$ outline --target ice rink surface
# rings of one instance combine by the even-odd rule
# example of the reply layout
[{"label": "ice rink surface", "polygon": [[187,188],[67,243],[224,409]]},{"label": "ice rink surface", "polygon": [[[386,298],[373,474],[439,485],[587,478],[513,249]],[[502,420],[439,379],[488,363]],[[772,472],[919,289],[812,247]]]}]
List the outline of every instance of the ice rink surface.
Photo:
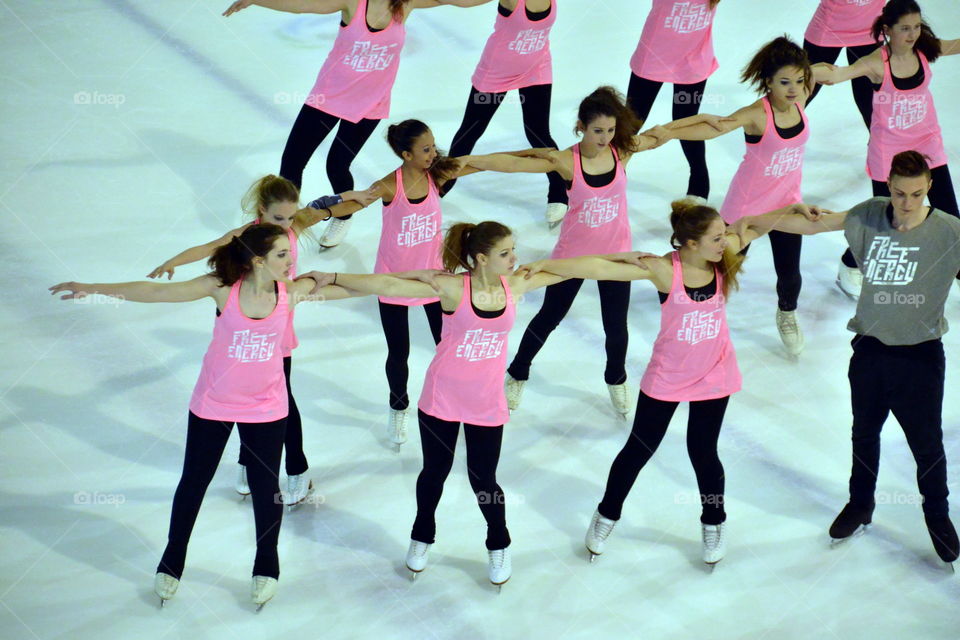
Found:
[{"label": "ice rink surface", "polygon": [[[758,241],[728,313],[745,385],[730,403],[719,446],[727,477],[728,555],[712,575],[701,565],[698,494],[684,445],[686,411],[681,407],[660,449],[638,480],[602,559],[588,564],[582,534],[630,425],[614,417],[603,381],[603,339],[596,290],[589,282],[536,361],[522,404],[506,428],[498,478],[507,493],[514,574],[499,596],[487,582],[484,524],[466,479],[462,444],[437,515],[438,533],[427,572],[411,584],[403,567],[421,458],[417,430],[397,456],[386,442],[385,347],[373,298],[309,305],[296,313],[300,341],[292,373],[316,495],[283,519],[279,595],[258,615],[247,601],[254,544],[252,509],[233,492],[238,439],[232,438],[200,513],[180,591],[162,612],[151,589],[182,459],[188,400],[211,332],[212,304],[59,303],[45,288],[60,281],[138,280],[166,258],[242,223],[238,199],[256,177],[276,171],[287,133],[334,39],[338,17],[283,14],[255,8],[222,19],[228,1],[0,2],[4,86],[0,203],[8,229],[3,235],[3,361],[0,371],[0,637],[7,638],[919,638],[960,638],[960,577],[946,571],[933,552],[916,495],[915,464],[895,421],[886,426],[873,530],[849,544],[830,550],[826,529],[845,501],[850,460],[848,364],[852,304],[834,285],[841,234],[805,238],[799,314],[808,346],[796,362],[785,357],[774,324],[776,301],[768,242]],[[412,14],[388,123],[414,117],[427,122],[445,148],[459,125],[476,61],[493,24],[496,6],[467,9],[445,7]],[[649,0],[561,0],[551,39],[554,60],[553,135],[561,146],[572,144],[577,102],[601,83],[626,89],[631,57],[650,4]],[[846,209],[871,195],[863,168],[867,136],[847,86],[826,88],[812,105],[804,179],[806,201]],[[755,99],[736,77],[759,45],[785,32],[800,42],[816,1],[723,0],[713,29],[720,69],[709,81],[702,111],[726,114]],[[541,176],[480,174],[464,178],[444,204],[444,221],[499,219],[515,229],[521,261],[546,256],[556,239],[541,223],[546,180]],[[677,143],[635,157],[627,170],[635,249],[668,251],[667,203],[685,193],[687,168]],[[371,271],[380,229],[378,204],[359,214],[344,244],[321,255],[308,240],[301,248],[300,270]],[[642,281],[633,286],[628,370],[634,394],[660,322],[655,290]],[[933,88],[952,164],[960,149],[960,58],[937,61]],[[744,150],[740,132],[707,144],[714,204],[719,205]],[[524,148],[519,106],[511,94],[475,151]],[[360,188],[397,167],[381,124],[352,167]],[[960,490],[960,404],[948,391],[943,416],[952,490]],[[410,394],[416,398],[433,347],[422,314],[413,313]],[[927,19],[942,38],[960,37],[954,1],[925,1]],[[331,135],[305,171],[304,200],[329,192],[323,164]],[[511,354],[543,297],[537,292],[519,307]],[[948,390],[957,387],[957,330],[946,335]],[[670,120],[669,89],[663,90],[649,122]],[[949,321],[960,320],[956,291],[946,306]],[[177,271],[177,279],[203,273],[195,264]]]}]

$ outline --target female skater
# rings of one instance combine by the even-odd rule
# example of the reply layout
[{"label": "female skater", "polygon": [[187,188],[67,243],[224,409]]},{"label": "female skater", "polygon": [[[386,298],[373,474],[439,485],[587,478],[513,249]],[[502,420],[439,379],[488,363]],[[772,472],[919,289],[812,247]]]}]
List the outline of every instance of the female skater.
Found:
[{"label": "female skater", "polygon": [[[859,0],[852,2],[845,0],[821,0],[806,30],[803,46],[812,65],[823,63],[832,64],[837,60],[842,49],[846,47],[846,57],[849,65],[877,50],[879,43],[872,33],[872,27],[887,0]],[[853,97],[865,124],[869,130],[872,112],[872,89],[867,78],[863,77],[852,81]],[[807,101],[809,106],[821,88],[818,83]]]},{"label": "female skater", "polygon": [[[713,52],[712,27],[719,0],[697,0],[682,2],[671,0],[653,0],[653,5],[648,15],[637,47],[630,61],[631,74],[627,95],[628,103],[641,121],[645,121],[664,82],[673,83],[673,118],[677,120],[698,114],[704,94],[707,80],[719,66]],[[681,146],[690,168],[690,174],[687,191],[693,202],[704,204],[709,196],[709,176],[703,141],[682,141]]]},{"label": "female skater", "polygon": [[[339,196],[326,196],[313,201],[307,208],[299,209],[299,191],[293,183],[282,177],[267,175],[255,182],[241,201],[244,213],[256,217],[253,221],[229,232],[216,240],[184,250],[152,271],[147,277],[156,278],[166,274],[170,280],[176,267],[209,258],[217,249],[229,243],[253,225],[265,222],[279,226],[285,231],[289,242],[292,266],[288,276],[292,279],[296,274],[298,255],[298,239],[311,226],[331,216],[328,208],[339,202],[353,200],[364,206],[376,198],[376,189],[346,192]],[[312,482],[306,473],[309,467],[303,448],[302,421],[291,387],[292,351],[298,343],[293,326],[293,311],[288,315],[288,328],[281,346],[289,409],[284,442],[287,485],[284,501],[290,507],[301,502],[312,488]],[[241,447],[238,461],[239,467],[235,489],[244,497],[251,494],[246,472],[250,454],[246,448]]]},{"label": "female skater", "polygon": [[[226,17],[251,5],[295,13],[341,14],[340,28],[332,49],[320,71],[316,81],[291,130],[282,156],[280,174],[301,188],[303,171],[314,152],[331,130],[339,123],[339,128],[327,158],[327,174],[332,190],[338,193],[354,189],[350,165],[380,121],[389,115],[391,93],[399,65],[399,57],[405,41],[405,22],[413,10],[447,5],[470,7],[484,4],[490,0],[237,0],[222,14]],[[340,243],[348,230],[350,217],[346,216],[332,221],[319,241],[322,247],[333,247]]]},{"label": "female skater", "polygon": [[[885,44],[876,51],[847,67],[835,69],[818,76],[818,80],[828,84],[865,77],[873,84],[872,114],[867,155],[867,172],[872,181],[874,196],[890,196],[887,182],[892,158],[899,152],[914,150],[926,155],[932,168],[932,187],[928,195],[931,205],[952,215],[960,214],[947,162],[947,156],[930,88],[932,73],[930,65],[940,56],[960,54],[960,39],[939,40],[922,18],[920,6],[913,0],[890,0],[874,23],[872,33],[875,39],[883,38]],[[853,298],[859,298],[862,276],[851,253],[848,249],[842,257],[837,282],[841,289]]]},{"label": "female skater", "polygon": [[[728,224],[744,216],[775,210],[801,203],[801,177],[805,144],[809,136],[808,122],[803,109],[813,83],[813,75],[805,52],[786,37],[780,37],[762,47],[743,71],[741,80],[754,86],[763,97],[717,123],[706,122],[704,114],[666,124],[667,137],[683,140],[707,140],[743,127],[746,143],[746,152],[719,211]],[[789,355],[798,355],[803,349],[803,335],[797,322],[796,309],[802,282],[799,267],[802,236],[774,231],[769,234],[777,278],[778,305],[776,323],[782,341]]]},{"label": "female skater", "polygon": [[[488,574],[492,584],[501,586],[511,576],[510,536],[506,525],[504,495],[495,478],[505,423],[510,419],[502,383],[506,365],[507,336],[515,320],[515,300],[529,291],[558,282],[563,278],[545,273],[527,279],[513,273],[516,260],[512,231],[500,223],[488,221],[479,224],[459,223],[450,228],[443,241],[443,265],[450,273],[463,268],[466,273],[436,276],[435,281],[444,315],[442,337],[426,375],[418,407],[423,463],[416,487],[417,511],[405,564],[415,575],[426,568],[428,551],[435,539],[435,515],[445,480],[451,468],[460,426],[463,422],[470,483],[487,524]],[[382,275],[335,274],[335,282],[354,291],[378,295],[429,298],[438,295],[431,285]]]},{"label": "female skater", "polygon": [[[557,243],[552,253],[553,258],[628,251],[631,245],[631,233],[628,216],[625,167],[634,153],[655,147],[659,143],[655,137],[633,135],[640,123],[620,95],[612,87],[600,87],[580,103],[575,131],[583,136],[581,142],[561,151],[551,151],[541,158],[504,154],[471,157],[470,166],[492,171],[545,173],[556,170],[565,180],[571,209],[564,219]],[[629,410],[625,363],[628,339],[627,318],[631,285],[625,282],[599,281],[598,285],[606,344],[606,369],[604,375],[614,410],[624,417]],[[547,288],[542,306],[526,330],[517,353],[509,367],[506,381],[508,406],[517,409],[533,360],[550,334],[566,315],[583,283],[582,279],[572,279]]]},{"label": "female skater", "polygon": [[[604,551],[605,541],[620,518],[622,506],[640,471],[656,451],[680,402],[690,402],[687,436],[688,452],[696,475],[702,507],[703,562],[713,565],[725,556],[724,470],[717,453],[717,442],[729,396],[741,389],[741,378],[725,317],[727,297],[737,286],[737,274],[744,258],[739,252],[767,230],[747,224],[739,234],[729,232],[719,212],[707,206],[680,201],[673,202],[670,220],[673,231],[670,242],[675,251],[662,257],[627,254],[537,261],[518,270],[532,275],[545,271],[569,277],[619,281],[648,280],[657,287],[661,302],[661,328],[642,382],[632,432],[611,466],[604,496],[594,514],[584,542],[593,559]],[[636,261],[630,265],[621,260]]]},{"label": "female skater", "polygon": [[[493,34],[489,37],[473,76],[471,90],[460,127],[454,137],[450,150],[452,157],[470,154],[509,91],[518,90],[526,137],[532,146],[539,148],[557,146],[550,133],[549,123],[552,86],[552,68],[549,35],[557,15],[557,0],[500,0]],[[548,174],[549,187],[545,219],[552,228],[560,223],[567,210],[567,198],[563,181],[555,171]],[[456,181],[449,181],[445,191],[451,190]]]},{"label": "female skater", "polygon": [[[183,471],[173,501],[168,542],[155,576],[155,590],[162,602],[175,596],[183,572],[188,542],[207,487],[214,474],[233,427],[237,423],[243,448],[250,452],[247,467],[256,527],[256,553],[251,590],[252,601],[260,607],[275,595],[279,573],[277,546],[283,506],[279,496],[278,475],[288,409],[282,348],[293,306],[303,299],[315,283],[309,279],[290,283],[286,279],[293,265],[290,241],[282,228],[271,224],[254,225],[216,250],[209,262],[214,272],[182,283],[133,282],[114,284],[61,283],[49,288],[52,293],[68,292],[61,299],[79,298],[91,294],[102,294],[136,302],[185,302],[212,297],[220,313],[215,320],[214,331],[190,403]],[[335,300],[353,295],[339,285],[320,288],[320,299]]]}]

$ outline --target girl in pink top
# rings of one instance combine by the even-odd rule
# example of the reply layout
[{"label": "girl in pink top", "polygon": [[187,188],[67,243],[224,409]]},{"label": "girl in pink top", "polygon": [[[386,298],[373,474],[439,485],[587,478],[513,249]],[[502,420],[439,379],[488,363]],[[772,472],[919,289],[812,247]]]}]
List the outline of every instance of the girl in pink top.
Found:
[{"label": "girl in pink top", "polygon": [[[886,0],[821,0],[807,28],[803,45],[811,64],[824,63],[832,64],[837,60],[841,50],[845,47],[848,64],[852,64],[876,50],[879,44],[871,32],[874,22],[879,15]],[[853,97],[865,123],[869,129],[872,113],[872,90],[868,78],[859,78],[852,82]],[[817,84],[808,100],[808,104],[813,101],[821,87]]]},{"label": "girl in pink top", "polygon": [[[960,54],[960,40],[940,40],[923,20],[919,5],[913,0],[891,0],[883,8],[872,29],[872,38],[885,41],[882,47],[847,67],[818,71],[818,79],[827,84],[851,80],[864,79],[872,83],[872,114],[867,156],[867,172],[872,181],[874,196],[890,196],[887,180],[892,157],[899,152],[915,150],[928,156],[932,172],[933,185],[928,194],[930,205],[953,215],[960,215],[935,108],[929,88],[932,74],[930,64],[941,56]],[[837,282],[843,291],[854,298],[859,298],[862,276],[851,253],[848,249],[842,257]]]},{"label": "girl in pink top", "polygon": [[[324,14],[341,13],[341,23],[334,45],[318,75],[317,79],[291,130],[282,156],[280,174],[301,188],[304,169],[314,152],[333,128],[340,125],[327,158],[327,176],[334,192],[349,191],[354,185],[350,165],[380,121],[389,115],[390,97],[405,39],[405,22],[413,10],[448,5],[471,8],[490,0],[306,0],[294,6],[274,0],[237,0],[223,14],[228,16],[253,4],[283,11]],[[331,222],[320,240],[321,247],[333,247],[340,243],[349,228],[349,215]]]},{"label": "girl in pink top", "polygon": [[[545,153],[535,150],[513,154],[495,154],[471,157],[470,166],[493,171],[543,173],[556,170],[567,183],[570,210],[564,219],[553,256],[558,258],[602,252],[609,253],[625,251],[630,247],[631,237],[628,216],[625,167],[634,153],[652,148],[658,143],[656,137],[632,135],[641,125],[620,94],[610,87],[601,87],[585,98],[579,106],[576,130],[583,135],[581,142],[565,150]],[[606,342],[606,367],[604,375],[614,410],[624,417],[629,410],[625,363],[628,339],[627,324],[630,290],[628,283],[600,281],[598,285]],[[507,397],[510,408],[516,410],[533,360],[548,337],[566,315],[583,283],[581,279],[573,279],[550,287],[546,290],[543,305],[526,330],[517,353],[508,370]]]},{"label": "girl in pink top", "polygon": [[[472,78],[472,84],[461,124],[451,143],[451,155],[457,156],[470,154],[509,91],[517,90],[523,117],[524,132],[532,147],[558,147],[550,133],[549,121],[552,90],[552,67],[549,36],[557,16],[557,0],[500,0],[494,30],[487,42]],[[551,227],[559,224],[567,210],[567,199],[562,178],[554,171],[548,174],[549,186],[547,201],[546,220]],[[450,181],[445,190],[451,190],[455,181]]]},{"label": "girl in pink top", "polygon": [[[646,120],[663,83],[673,83],[673,116],[675,120],[697,115],[704,95],[707,80],[719,66],[714,54],[712,39],[712,26],[719,0],[654,0],[637,47],[630,61],[631,75],[627,94],[628,102],[642,122]],[[705,202],[709,195],[710,186],[704,141],[683,141],[681,146],[690,168],[687,194],[699,202]]]},{"label": "girl in pink top", "polygon": [[[762,98],[722,119],[704,114],[666,124],[667,139],[707,140],[742,127],[745,137],[746,151],[720,210],[724,220],[730,223],[746,215],[757,215],[794,204],[802,205],[800,189],[805,142],[809,136],[809,128],[803,109],[813,85],[813,74],[805,52],[786,37],[780,37],[763,46],[743,71],[741,80],[755,86]],[[803,335],[797,322],[796,311],[802,281],[799,268],[802,239],[799,235],[771,232],[770,239],[777,279],[778,306],[776,316],[777,328],[787,352],[794,357],[803,350]]]},{"label": "girl in pink top", "polygon": [[520,272],[534,274],[549,272],[568,277],[626,281],[649,280],[655,285],[661,297],[661,328],[642,382],[631,435],[610,469],[605,492],[586,535],[586,545],[592,559],[603,552],[606,539],[621,516],[622,506],[637,476],[659,446],[679,402],[690,402],[687,436],[688,451],[697,479],[702,509],[703,560],[713,565],[724,556],[724,470],[717,453],[717,443],[729,396],[741,389],[741,378],[727,326],[725,308],[729,293],[738,287],[736,279],[743,257],[740,250],[767,230],[745,225],[740,234],[728,233],[722,217],[710,207],[678,201],[672,204],[671,223],[673,252],[661,257],[650,254],[626,254],[540,261],[520,268]]},{"label": "girl in pink top", "polygon": [[[209,258],[216,250],[239,236],[252,225],[264,222],[277,225],[286,231],[290,247],[292,265],[289,277],[295,277],[298,254],[298,238],[313,225],[331,215],[329,209],[319,208],[323,206],[330,207],[338,201],[355,201],[365,206],[375,199],[377,191],[373,188],[364,192],[355,191],[345,192],[339,196],[328,196],[314,200],[307,208],[299,208],[299,190],[288,179],[268,174],[255,182],[241,201],[245,213],[253,217],[253,221],[233,230],[210,242],[192,247],[169,259],[151,272],[147,277],[156,278],[165,274],[171,279],[176,267]],[[289,408],[284,442],[287,482],[285,504],[292,506],[302,501],[310,491],[312,482],[306,473],[309,467],[303,448],[302,420],[291,387],[292,352],[298,343],[293,327],[293,313],[288,314],[288,324],[281,347]],[[236,487],[237,492],[244,496],[251,494],[246,469],[250,461],[250,451],[241,446]]]},{"label": "girl in pink top", "polygon": [[466,273],[436,276],[434,286],[383,275],[336,274],[337,283],[359,292],[391,296],[429,298],[438,295],[444,314],[442,337],[426,375],[418,412],[424,466],[417,480],[417,514],[406,559],[407,566],[415,575],[426,567],[428,548],[435,542],[435,514],[446,478],[451,468],[461,422],[465,434],[469,480],[487,524],[488,576],[493,585],[501,585],[511,576],[510,539],[505,520],[504,495],[495,478],[505,423],[509,417],[502,382],[506,365],[507,335],[514,322],[516,299],[534,289],[559,282],[561,278],[545,272],[529,279],[513,274],[516,262],[512,232],[502,224],[488,221],[477,224],[458,223],[449,229],[443,243],[443,264],[449,273],[465,268]]},{"label": "girl in pink top", "polygon": [[[118,284],[89,284],[66,282],[50,287],[51,293],[68,292],[62,299],[101,294],[139,302],[185,302],[210,297],[216,302],[220,315],[216,318],[213,335],[190,404],[183,472],[174,497],[167,545],[157,570],[154,587],[162,602],[174,596],[183,572],[188,542],[208,485],[215,472],[234,423],[238,424],[242,447],[250,451],[248,475],[253,502],[257,545],[251,593],[254,603],[262,606],[276,591],[279,568],[277,545],[283,506],[279,499],[278,475],[288,408],[282,354],[288,319],[296,302],[305,299],[315,284],[311,279],[290,283],[286,280],[294,264],[287,232],[274,224],[257,224],[217,249],[209,260],[214,272],[182,283],[133,282]],[[355,295],[339,286],[325,286],[319,292],[323,299],[334,300]]]}]

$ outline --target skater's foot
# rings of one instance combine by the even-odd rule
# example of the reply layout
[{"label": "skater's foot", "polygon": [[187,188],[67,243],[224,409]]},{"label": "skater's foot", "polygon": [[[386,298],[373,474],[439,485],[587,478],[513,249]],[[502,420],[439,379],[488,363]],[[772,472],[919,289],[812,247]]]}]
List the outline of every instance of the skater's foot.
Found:
[{"label": "skater's foot", "polygon": [[278,587],[278,582],[275,578],[263,576],[253,576],[251,586],[251,596],[252,602],[256,605],[258,612],[275,595]]},{"label": "skater's foot", "polygon": [[714,565],[724,558],[725,554],[726,541],[725,536],[725,522],[717,525],[712,525],[702,524],[702,553],[703,561],[709,565]]},{"label": "skater's foot", "polygon": [[499,587],[505,583],[510,579],[512,572],[512,566],[509,548],[494,550],[488,550],[488,574],[490,582],[495,586]]},{"label": "skater's foot", "polygon": [[426,568],[428,558],[428,554],[431,544],[418,541],[411,539],[407,554],[405,560],[406,567],[411,571],[414,577]]},{"label": "skater's foot", "polygon": [[589,527],[585,537],[585,546],[591,555],[590,559],[592,563],[596,556],[603,554],[606,540],[614,528],[616,521],[606,518],[599,514],[599,510],[595,510]]},{"label": "skater's foot", "polygon": [[960,542],[955,528],[948,515],[934,516],[925,514],[925,520],[934,548],[941,560],[947,563],[953,563],[960,555]]},{"label": "skater's foot", "polygon": [[352,219],[333,218],[329,223],[319,242],[320,246],[324,249],[334,247],[340,244],[345,237],[352,223]]},{"label": "skater's foot", "polygon": [[312,481],[305,472],[302,474],[292,475],[287,477],[287,490],[284,497],[285,503],[288,507],[292,507],[302,502],[309,494],[313,488]]},{"label": "skater's foot", "polygon": [[626,382],[614,385],[608,384],[607,386],[611,402],[614,409],[621,419],[625,419],[630,410],[629,394],[626,383]]},{"label": "skater's foot", "polygon": [[397,448],[407,441],[407,424],[409,416],[409,409],[404,409],[400,410],[390,409],[388,429],[388,435],[391,441]]},{"label": "skater's foot", "polygon": [[168,574],[159,571],[155,576],[154,588],[155,592],[161,600],[161,607],[168,600],[172,598],[178,590],[179,580]]},{"label": "skater's foot", "polygon": [[547,203],[547,207],[545,213],[545,220],[549,228],[552,229],[560,224],[568,210],[568,205],[563,203],[555,202]]},{"label": "skater's foot", "polygon": [[778,309],[776,315],[776,323],[779,335],[788,354],[792,356],[797,356],[802,352],[804,345],[804,337],[798,323],[796,311],[785,311]]},{"label": "skater's foot", "polygon": [[863,276],[861,271],[856,267],[848,267],[841,261],[838,270],[838,275],[836,281],[837,286],[841,289],[841,291],[854,301],[858,300],[861,292]]},{"label": "skater's foot", "polygon": [[859,506],[848,503],[836,518],[829,529],[829,534],[835,544],[847,539],[857,533],[862,533],[872,521],[872,515],[875,505],[871,504],[867,506]]},{"label": "skater's foot", "polygon": [[508,409],[512,411],[516,410],[519,406],[526,380],[518,380],[514,378],[508,373],[505,380],[505,392]]},{"label": "skater's foot", "polygon": [[237,493],[245,498],[246,496],[250,495],[250,489],[247,478],[247,471],[245,465],[238,465],[238,469],[237,478],[235,484],[235,489]]}]

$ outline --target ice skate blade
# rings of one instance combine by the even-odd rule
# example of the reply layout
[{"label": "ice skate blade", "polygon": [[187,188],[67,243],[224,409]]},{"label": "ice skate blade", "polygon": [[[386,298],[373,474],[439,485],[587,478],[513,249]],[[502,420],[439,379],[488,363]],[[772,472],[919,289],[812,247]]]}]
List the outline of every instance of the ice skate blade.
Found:
[{"label": "ice skate blade", "polygon": [[704,562],[705,566],[708,573],[711,574],[715,571],[717,566],[722,560],[718,560],[714,562]]},{"label": "ice skate blade", "polygon": [[287,506],[287,511],[288,513],[292,512],[294,508],[299,506],[306,502],[312,495],[314,491],[314,485],[311,478],[308,484],[308,488],[306,493],[303,498],[298,501]]},{"label": "ice skate blade", "polygon": [[496,587],[497,592],[498,596],[501,592],[503,586],[508,581],[505,581],[501,583],[495,583],[491,582],[492,586]]},{"label": "ice skate blade", "polygon": [[853,539],[861,536],[866,533],[870,526],[869,524],[861,524],[850,536],[843,538],[831,538],[830,548],[835,548]]},{"label": "ice skate blade", "polygon": [[594,552],[588,549],[589,557],[589,561],[592,565],[601,554],[594,553]]},{"label": "ice skate blade", "polygon": [[259,613],[264,607],[267,603],[268,602],[265,602],[257,604],[256,608],[255,613]]},{"label": "ice skate blade", "polygon": [[241,499],[241,502],[245,502],[246,499],[248,495],[250,495],[251,494],[238,493]]},{"label": "ice skate blade", "polygon": [[407,567],[408,570],[410,574],[410,581],[412,582],[416,582],[418,575],[423,572],[421,571],[416,571]]},{"label": "ice skate blade", "polygon": [[160,608],[163,609],[165,604],[166,600],[162,598],[160,598]]},{"label": "ice skate blade", "polygon": [[[855,302],[858,302],[859,296],[850,293],[843,289],[842,285],[841,287],[839,276],[835,281],[835,284],[839,290],[843,293],[845,297]],[[960,281],[957,282],[960,283]]]}]

